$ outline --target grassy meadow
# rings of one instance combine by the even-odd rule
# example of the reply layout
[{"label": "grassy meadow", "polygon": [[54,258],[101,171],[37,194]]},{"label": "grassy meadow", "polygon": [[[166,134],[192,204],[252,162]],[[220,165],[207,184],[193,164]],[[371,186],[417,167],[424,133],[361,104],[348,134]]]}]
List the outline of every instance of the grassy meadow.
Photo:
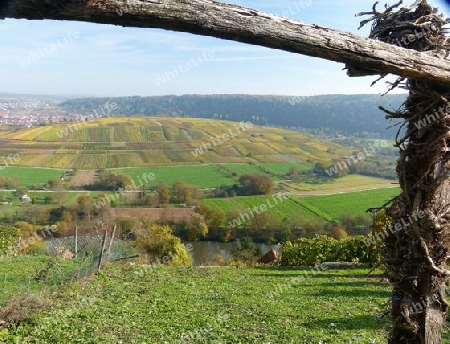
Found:
[{"label": "grassy meadow", "polygon": [[51,307],[36,314],[31,321],[20,326],[0,329],[0,341],[29,343],[254,343],[385,343],[388,330],[387,320],[378,321],[376,317],[383,312],[390,293],[389,285],[379,282],[379,277],[366,277],[367,270],[325,270],[313,274],[310,268],[283,270],[272,268],[238,268],[220,267],[198,268],[179,268],[160,266],[145,274],[140,274],[141,266],[116,263],[105,268],[100,275],[94,276],[85,282],[72,284],[53,297],[46,294],[41,295],[51,300]]},{"label": "grassy meadow", "polygon": [[44,184],[51,180],[58,179],[61,175],[64,170],[48,168],[41,168],[23,167],[9,166],[0,170],[0,176],[7,179],[11,179],[13,177],[17,177],[19,180],[21,186],[26,186],[40,184]]},{"label": "grassy meadow", "polygon": [[359,191],[377,189],[395,188],[394,181],[385,179],[360,175],[353,175],[353,174],[337,179],[330,179],[326,182],[320,181],[316,183],[288,182],[283,182],[281,183],[285,189],[289,190],[290,193],[300,197],[306,197],[315,195],[320,196],[341,193],[346,193],[355,191]]},{"label": "grassy meadow", "polygon": [[272,196],[239,196],[234,198],[222,199],[206,199],[202,200],[202,203],[215,208],[219,208],[225,211],[237,210],[239,213],[246,212],[255,207],[258,207],[264,204],[268,205],[267,201],[269,201],[273,208],[268,208],[267,213],[268,215],[276,217],[280,222],[284,218],[290,218],[295,214],[298,218],[300,224],[306,224],[311,222],[316,223],[321,221],[321,218],[297,202],[293,199],[285,200],[276,205]]},{"label": "grassy meadow", "polygon": [[156,178],[148,183],[153,184],[165,183],[167,185],[171,185],[176,181],[181,179],[186,183],[192,186],[200,188],[206,188],[217,187],[221,185],[232,185],[237,182],[236,179],[231,176],[217,166],[215,165],[193,165],[189,166],[164,166],[141,168],[117,169],[111,170],[115,172],[128,175],[138,186],[143,178],[144,173],[153,173]]},{"label": "grassy meadow", "polygon": [[[310,222],[340,220],[341,215],[346,214],[354,216],[370,216],[365,212],[368,208],[381,206],[393,197],[399,194],[400,190],[397,188],[391,188],[387,189],[381,189],[322,196],[314,196],[302,198],[293,197],[273,207],[268,209],[267,213],[276,217],[281,221],[285,217],[292,217],[294,213],[301,220],[300,223],[305,224]],[[225,199],[205,199],[201,202],[214,208],[219,208],[225,211],[229,211],[235,209],[243,211],[265,203],[269,199],[273,204],[272,196],[254,196],[250,197],[237,197]]]},{"label": "grassy meadow", "polygon": [[325,213],[329,218],[329,220],[339,220],[342,214],[347,214],[355,216],[367,214],[366,211],[369,208],[381,206],[400,193],[400,188],[390,188],[386,189],[371,190],[359,192],[352,192],[340,194],[321,196],[314,196],[300,199],[299,202],[308,209],[319,209],[321,213]]}]

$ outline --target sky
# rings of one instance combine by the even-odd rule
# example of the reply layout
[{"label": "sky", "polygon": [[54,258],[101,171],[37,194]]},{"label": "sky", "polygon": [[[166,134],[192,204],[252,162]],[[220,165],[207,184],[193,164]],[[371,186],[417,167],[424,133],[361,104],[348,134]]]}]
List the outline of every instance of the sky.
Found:
[{"label": "sky", "polygon": [[[0,88],[0,92],[10,93],[94,96],[138,96],[200,94],[261,94],[307,96],[321,94],[344,94],[383,93],[388,89],[384,81],[369,87],[375,77],[349,78],[343,70],[343,64],[276,50],[208,37],[156,29],[139,29],[78,22],[9,20],[0,20]],[[279,15],[304,22],[351,32],[363,36],[368,36],[370,25],[357,31],[361,17],[355,17],[355,13],[370,10],[375,0],[228,0],[227,2]],[[442,0],[431,0],[431,4],[438,7],[445,13],[450,13],[450,7]],[[177,66],[190,63],[191,68],[182,72]],[[406,5],[414,2],[406,0]]]}]

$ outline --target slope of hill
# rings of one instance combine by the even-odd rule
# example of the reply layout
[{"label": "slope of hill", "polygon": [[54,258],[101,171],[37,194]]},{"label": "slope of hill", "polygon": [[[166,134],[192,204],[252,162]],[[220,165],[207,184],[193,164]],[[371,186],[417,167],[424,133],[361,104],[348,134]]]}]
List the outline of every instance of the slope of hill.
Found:
[{"label": "slope of hill", "polygon": [[299,163],[312,166],[317,162],[326,163],[350,153],[349,149],[328,141],[320,140],[315,137],[287,130],[263,126],[246,126],[235,122],[204,119],[170,118],[147,118],[111,118],[18,130],[14,129],[1,128],[2,138],[0,156],[6,157],[16,154],[19,158],[11,164],[22,166],[89,169],[151,166],[164,165],[213,163],[267,163],[282,162]]},{"label": "slope of hill", "polygon": [[[23,321],[20,325],[5,327],[0,332],[0,340],[9,343],[75,343],[300,343],[385,343],[388,333],[387,320],[377,318],[384,310],[390,287],[385,283],[379,283],[379,277],[368,278],[366,269],[335,270],[313,267],[282,270],[271,268],[239,268],[217,267],[181,268],[132,264],[107,264],[100,274],[53,294],[49,308],[41,310],[28,321]],[[30,285],[34,281],[38,288],[42,288],[43,282],[37,283],[22,272],[24,264],[17,264],[18,258],[0,261],[7,277],[13,272]],[[25,271],[35,271],[37,264],[36,257],[30,255],[25,263]],[[19,308],[24,313],[39,306],[22,301]],[[14,286],[18,277],[5,279],[6,286]],[[41,301],[46,294],[21,299]]]},{"label": "slope of hill", "polygon": [[136,97],[72,99],[62,103],[61,107],[68,112],[88,115],[101,110],[107,102],[118,104],[110,112],[114,115],[139,116],[149,116],[190,117],[224,119],[234,121],[250,121],[255,124],[279,126],[291,128],[302,128],[325,133],[329,132],[347,135],[362,135],[367,132],[386,138],[392,138],[397,128],[386,129],[390,125],[385,119],[384,113],[379,110],[379,106],[383,106],[389,109],[397,109],[405,100],[405,95],[389,95],[383,96],[370,94],[368,95],[326,95],[307,97],[246,95],[199,95]]}]

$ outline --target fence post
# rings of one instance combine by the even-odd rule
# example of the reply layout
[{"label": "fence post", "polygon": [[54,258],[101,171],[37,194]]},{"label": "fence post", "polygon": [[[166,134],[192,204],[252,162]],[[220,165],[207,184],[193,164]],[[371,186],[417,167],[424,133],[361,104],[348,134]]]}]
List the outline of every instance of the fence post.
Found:
[{"label": "fence post", "polygon": [[111,252],[112,245],[114,240],[116,228],[116,223],[113,228],[113,230],[111,238],[109,244],[107,256],[107,261],[109,261]]},{"label": "fence post", "polygon": [[74,254],[75,258],[77,258],[78,246],[78,235],[77,226],[75,226],[75,250]]},{"label": "fence post", "polygon": [[97,270],[97,274],[100,271],[102,262],[103,255],[105,247],[107,235],[107,230],[106,230],[103,237],[102,242],[100,254]]}]

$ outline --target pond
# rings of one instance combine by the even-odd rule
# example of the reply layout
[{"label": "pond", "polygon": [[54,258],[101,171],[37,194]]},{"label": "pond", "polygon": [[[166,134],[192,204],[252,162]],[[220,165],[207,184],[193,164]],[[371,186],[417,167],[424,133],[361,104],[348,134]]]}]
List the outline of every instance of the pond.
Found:
[{"label": "pond", "polygon": [[[194,242],[185,242],[185,244],[191,244],[193,248],[190,252],[192,257],[194,266],[204,265],[209,263],[217,259],[217,255],[221,255],[226,263],[231,256],[231,252],[236,243],[231,242],[223,243],[219,242],[207,241],[196,241]],[[264,254],[272,248],[279,251],[278,245],[274,245],[260,244],[258,242],[257,246],[261,247],[262,253]]]}]

